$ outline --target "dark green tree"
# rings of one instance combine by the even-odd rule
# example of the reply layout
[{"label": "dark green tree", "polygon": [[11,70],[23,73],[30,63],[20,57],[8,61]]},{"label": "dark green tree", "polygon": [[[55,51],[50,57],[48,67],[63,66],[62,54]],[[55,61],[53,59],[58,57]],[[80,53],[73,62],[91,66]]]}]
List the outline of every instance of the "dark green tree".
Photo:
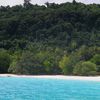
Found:
[{"label": "dark green tree", "polygon": [[24,0],[24,4],[26,4],[26,5],[30,3],[31,0]]},{"label": "dark green tree", "polygon": [[73,0],[73,4],[76,4],[76,0]]},{"label": "dark green tree", "polygon": [[8,73],[8,69],[10,65],[11,60],[10,57],[11,56],[7,53],[8,52],[4,50],[0,50],[0,73]]}]

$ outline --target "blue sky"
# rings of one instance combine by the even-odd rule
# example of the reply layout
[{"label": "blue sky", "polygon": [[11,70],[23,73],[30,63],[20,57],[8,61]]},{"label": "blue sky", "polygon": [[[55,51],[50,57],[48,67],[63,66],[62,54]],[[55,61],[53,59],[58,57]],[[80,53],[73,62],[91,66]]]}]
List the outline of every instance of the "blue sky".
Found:
[{"label": "blue sky", "polygon": [[[25,0],[0,0],[0,5],[5,5],[3,6],[10,5],[11,6],[19,4],[23,4],[23,1]],[[39,5],[43,4],[48,1],[49,2],[61,3],[65,2],[69,1],[67,2],[72,2],[72,0],[32,0],[30,1],[34,4],[41,4]],[[75,1],[82,2],[88,4],[93,3],[97,3],[98,4],[99,3],[100,5],[100,0],[77,0]]]}]

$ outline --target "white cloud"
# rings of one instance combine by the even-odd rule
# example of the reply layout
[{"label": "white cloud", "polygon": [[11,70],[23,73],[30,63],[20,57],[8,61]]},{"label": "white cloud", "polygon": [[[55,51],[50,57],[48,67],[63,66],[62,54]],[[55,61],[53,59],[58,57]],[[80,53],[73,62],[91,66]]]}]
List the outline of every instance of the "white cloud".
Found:
[{"label": "white cloud", "polygon": [[[5,5],[3,6],[10,5],[12,6],[13,5],[23,4],[23,1],[25,0],[0,0],[0,5]],[[69,2],[67,1],[72,2],[72,0],[32,0],[30,1],[34,4],[43,4],[48,1],[49,2],[54,2],[58,3]],[[75,1],[86,3],[86,4],[93,3],[99,3],[100,5],[100,0],[77,0]]]}]

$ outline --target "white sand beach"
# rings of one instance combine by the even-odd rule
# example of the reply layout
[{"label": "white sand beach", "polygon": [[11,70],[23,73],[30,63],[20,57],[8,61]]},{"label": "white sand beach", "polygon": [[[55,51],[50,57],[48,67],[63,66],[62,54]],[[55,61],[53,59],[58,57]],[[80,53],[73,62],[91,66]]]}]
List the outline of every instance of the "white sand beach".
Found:
[{"label": "white sand beach", "polygon": [[0,74],[0,77],[17,77],[21,78],[19,77],[26,78],[45,78],[54,79],[58,79],[71,80],[81,80],[94,81],[100,81],[100,76],[72,76],[58,75],[22,75],[8,74]]}]

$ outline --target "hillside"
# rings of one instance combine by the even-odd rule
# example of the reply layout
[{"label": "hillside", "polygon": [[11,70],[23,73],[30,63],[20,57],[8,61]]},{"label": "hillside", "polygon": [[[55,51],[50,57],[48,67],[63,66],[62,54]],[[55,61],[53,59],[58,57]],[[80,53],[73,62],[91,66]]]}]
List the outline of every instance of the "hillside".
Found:
[{"label": "hillside", "polygon": [[99,45],[99,41],[100,35],[99,36],[100,30],[100,7],[99,3],[97,6],[96,4],[92,5],[87,5],[79,3],[75,4],[71,3],[65,3],[63,4],[58,5],[56,4],[47,4],[47,7],[43,6],[34,5],[30,5],[24,6],[18,5],[10,8],[9,6],[5,7],[0,7],[0,47],[2,48],[9,49],[16,46],[18,43],[18,45],[21,44],[21,48],[23,48],[25,47],[24,42],[28,41],[35,42],[33,41],[44,42],[49,42],[51,41],[59,45],[63,44],[67,46],[71,45],[73,42],[79,47],[82,45],[89,45],[87,46],[95,45]]},{"label": "hillside", "polygon": [[[31,70],[33,66],[39,66],[39,70],[37,68],[34,74],[44,74],[46,73],[51,74],[51,73],[55,74],[64,73],[66,74],[68,72],[61,71],[63,65],[62,63],[66,64],[67,66],[66,61],[64,63],[64,58],[65,60],[72,59],[70,60],[75,59],[77,58],[77,62],[84,61],[90,61],[94,64],[95,63],[98,67],[100,63],[98,60],[99,64],[95,61],[94,62],[95,57],[100,57],[99,53],[100,47],[99,49],[100,43],[100,4],[95,4],[87,5],[80,3],[74,2],[72,3],[66,3],[60,4],[48,3],[47,2],[45,6],[34,5],[30,4],[31,3],[24,5],[17,5],[12,7],[6,6],[8,7],[1,6],[0,9],[0,39],[1,57],[0,59],[3,59],[2,56],[2,52],[6,55],[5,58],[9,58],[11,63],[5,66],[9,66],[8,67],[3,69],[3,70],[7,69],[7,71],[2,71],[2,66],[6,63],[1,64],[0,63],[1,69],[1,73],[4,72],[8,72],[9,67],[10,67],[11,67],[10,71],[13,73],[18,72],[14,71],[16,70],[12,71],[13,70],[12,66],[20,66],[21,63],[24,63],[24,61],[29,63],[29,65],[25,64],[28,66],[31,65]],[[19,73],[24,74],[32,74],[34,73],[29,71],[29,72],[25,71],[25,73],[21,72]],[[48,68],[44,69],[46,68],[41,68],[41,66],[48,66]],[[73,59],[73,55],[77,55],[79,57],[74,58]],[[25,55],[25,52],[27,52],[29,55]],[[8,55],[12,56],[13,58],[8,57]],[[73,69],[73,64],[70,69]],[[27,56],[30,58],[31,59],[27,59]],[[66,55],[70,58],[67,59]],[[62,66],[60,67],[58,69],[58,66]],[[70,71],[72,75],[72,70]],[[51,69],[49,69],[50,66]],[[46,59],[49,58],[48,60]]]}]

